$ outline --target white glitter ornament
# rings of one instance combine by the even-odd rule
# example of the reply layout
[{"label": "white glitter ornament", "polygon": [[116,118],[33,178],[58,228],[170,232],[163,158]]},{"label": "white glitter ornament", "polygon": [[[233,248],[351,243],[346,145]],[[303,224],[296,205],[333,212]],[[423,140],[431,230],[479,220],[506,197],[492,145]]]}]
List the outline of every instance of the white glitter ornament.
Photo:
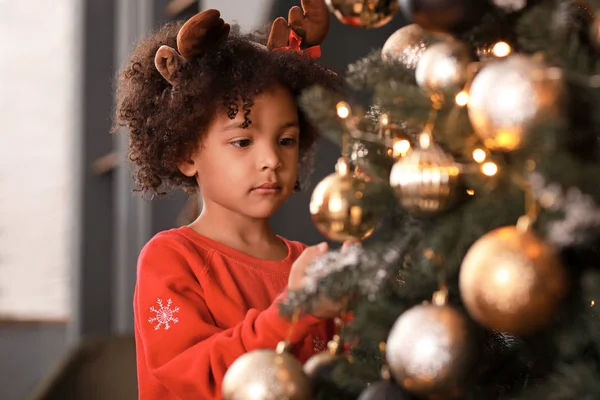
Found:
[{"label": "white glitter ornament", "polygon": [[476,347],[469,323],[461,313],[447,305],[419,305],[408,310],[399,317],[390,331],[386,347],[386,358],[393,376],[397,382],[410,392],[426,398],[441,398],[450,399],[458,397],[463,393],[465,385],[475,359]]}]

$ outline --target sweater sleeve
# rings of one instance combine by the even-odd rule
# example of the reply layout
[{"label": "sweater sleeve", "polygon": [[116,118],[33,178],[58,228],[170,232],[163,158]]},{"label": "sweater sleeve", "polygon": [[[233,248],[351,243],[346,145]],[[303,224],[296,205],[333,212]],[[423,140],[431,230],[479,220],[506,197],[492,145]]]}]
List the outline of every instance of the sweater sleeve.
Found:
[{"label": "sweater sleeve", "polygon": [[[291,323],[279,314],[278,301],[282,295],[266,310],[250,309],[240,323],[232,328],[224,330],[216,326],[204,299],[201,278],[197,279],[181,251],[165,241],[156,243],[151,241],[140,254],[134,309],[137,328],[148,368],[155,379],[178,397],[206,399],[220,398],[222,379],[229,366],[240,356],[249,351],[262,348],[275,348],[278,342],[286,338],[290,330]],[[324,320],[307,315],[298,320],[292,331],[291,344],[299,343],[316,325],[323,324]],[[205,269],[207,266],[194,266],[193,268]]]}]

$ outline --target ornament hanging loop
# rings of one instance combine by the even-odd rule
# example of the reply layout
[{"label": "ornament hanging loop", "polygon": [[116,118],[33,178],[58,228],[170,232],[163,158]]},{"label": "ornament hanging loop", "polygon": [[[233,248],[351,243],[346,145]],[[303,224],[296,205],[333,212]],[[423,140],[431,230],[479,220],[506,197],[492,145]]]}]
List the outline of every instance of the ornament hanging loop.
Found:
[{"label": "ornament hanging loop", "polygon": [[520,232],[525,232],[531,229],[531,228],[535,223],[540,211],[540,205],[536,198],[530,182],[520,175],[515,178],[516,183],[521,187],[524,193],[525,214],[518,219],[516,226]]},{"label": "ornament hanging loop", "polygon": [[287,336],[285,340],[281,341],[277,344],[276,351],[277,354],[282,354],[289,351],[290,347],[291,338],[293,333],[294,328],[300,316],[301,311],[300,308],[295,308],[292,315],[290,327]]},{"label": "ornament hanging loop", "polygon": [[387,347],[386,342],[380,342],[379,345],[379,350],[383,361],[380,373],[382,380],[386,381],[390,381],[391,379],[391,374],[388,362],[387,363],[386,353],[386,349]]},{"label": "ornament hanging loop", "polygon": [[342,140],[341,149],[342,157],[346,159],[348,158],[349,140],[349,130],[353,128],[350,121],[351,117],[351,109],[349,104],[343,101],[341,101],[336,104],[336,112],[338,117],[343,121]]},{"label": "ornament hanging loop", "polygon": [[438,277],[438,290],[433,294],[432,298],[432,302],[434,305],[441,306],[446,305],[448,300],[448,287],[446,281],[446,270],[444,261],[442,256],[438,255],[431,249],[426,249],[424,253],[425,257],[430,260],[437,266],[439,270]]}]

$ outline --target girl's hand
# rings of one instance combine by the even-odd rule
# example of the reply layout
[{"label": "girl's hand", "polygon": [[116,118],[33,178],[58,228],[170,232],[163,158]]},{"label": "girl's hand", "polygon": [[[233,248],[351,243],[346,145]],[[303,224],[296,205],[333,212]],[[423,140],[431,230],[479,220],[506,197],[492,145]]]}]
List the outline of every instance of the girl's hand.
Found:
[{"label": "girl's hand", "polygon": [[[328,246],[327,242],[323,242],[318,245],[307,247],[294,263],[290,272],[288,283],[288,289],[293,290],[298,290],[304,288],[306,281],[306,271],[315,259],[327,252]],[[341,312],[346,309],[348,300],[347,297],[339,301],[334,301],[322,296],[319,303],[316,305],[311,314],[319,318],[329,319],[340,316]],[[359,244],[357,240],[344,241],[342,248],[343,253],[349,246]]]}]

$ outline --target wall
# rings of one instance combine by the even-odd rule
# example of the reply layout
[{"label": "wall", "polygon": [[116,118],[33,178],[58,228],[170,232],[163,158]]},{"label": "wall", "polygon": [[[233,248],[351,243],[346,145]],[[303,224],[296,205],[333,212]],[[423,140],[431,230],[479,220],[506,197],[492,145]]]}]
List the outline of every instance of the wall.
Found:
[{"label": "wall", "polygon": [[80,117],[79,100],[80,88],[81,0],[55,0],[47,2],[0,1],[0,37],[2,37],[0,71],[2,86],[0,93],[0,115],[3,131],[0,137],[0,295],[0,397],[4,400],[22,400],[49,367],[54,364],[69,342],[69,323],[64,322],[73,316],[73,305],[77,303],[71,296],[76,280],[76,263],[78,247],[78,231],[79,173],[75,167],[79,160]]}]

